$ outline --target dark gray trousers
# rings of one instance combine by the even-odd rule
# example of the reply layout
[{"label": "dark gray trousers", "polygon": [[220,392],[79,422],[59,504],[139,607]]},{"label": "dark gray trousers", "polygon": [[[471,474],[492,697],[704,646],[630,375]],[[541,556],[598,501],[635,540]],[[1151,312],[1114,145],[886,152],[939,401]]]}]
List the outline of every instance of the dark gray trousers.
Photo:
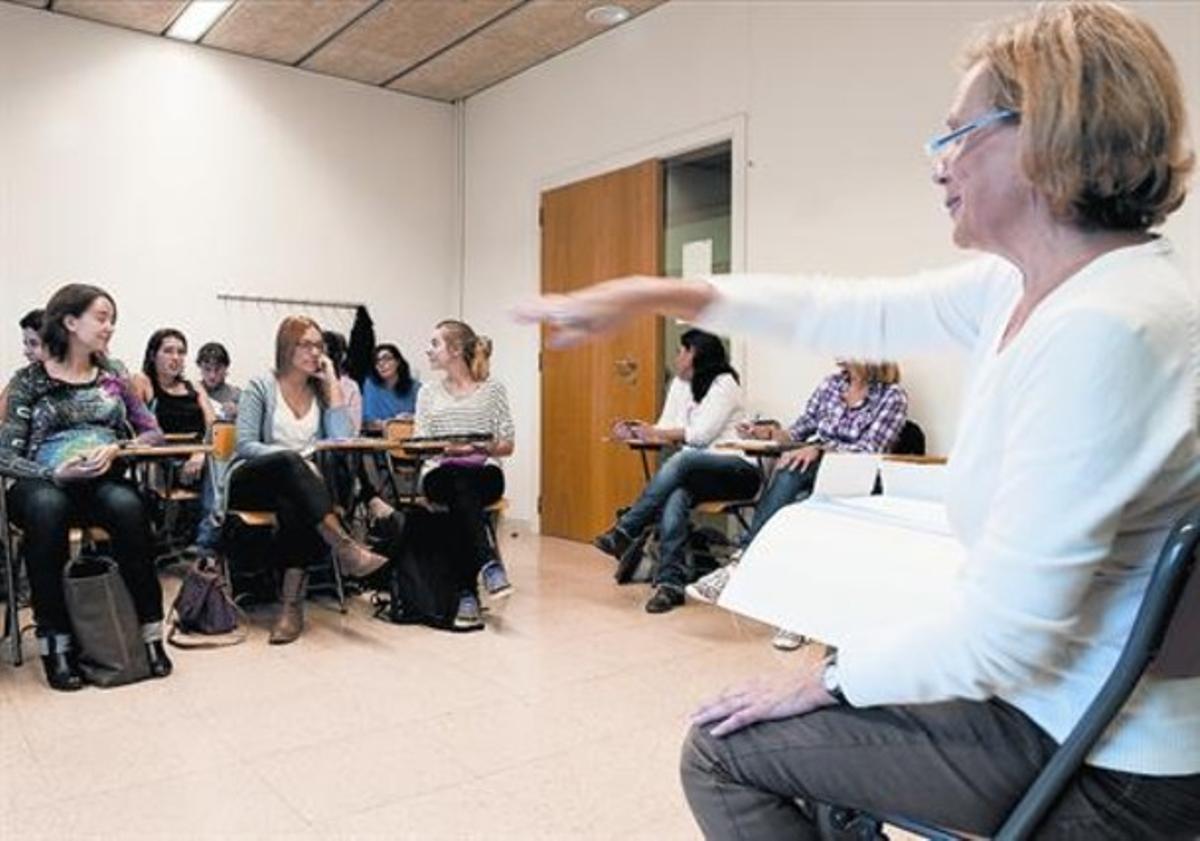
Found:
[{"label": "dark gray trousers", "polygon": [[[802,716],[759,724],[718,740],[695,726],[683,746],[681,774],[688,802],[706,838],[745,841],[818,838],[816,828],[798,802],[835,804],[875,813],[890,813],[981,836],[991,835],[1056,747],[1054,741],[1024,714],[1000,700],[984,702],[958,701],[927,705],[866,708],[830,707]],[[1200,776],[1154,777],[1111,771],[1087,766],[1044,823],[1037,837],[1060,839],[1184,839],[1200,835]]]}]

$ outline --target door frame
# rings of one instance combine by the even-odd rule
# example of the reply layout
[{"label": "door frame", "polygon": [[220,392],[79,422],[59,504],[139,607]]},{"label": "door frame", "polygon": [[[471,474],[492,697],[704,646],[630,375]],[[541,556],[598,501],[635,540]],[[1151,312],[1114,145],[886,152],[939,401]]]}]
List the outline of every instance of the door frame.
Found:
[{"label": "door frame", "polygon": [[[552,173],[538,180],[534,186],[533,207],[540,207],[541,193],[652,159],[666,159],[724,142],[731,143],[731,270],[744,273],[746,264],[746,194],[748,169],[752,164],[747,155],[747,137],[748,121],[746,112],[737,112],[731,116],[687,129]],[[731,359],[748,383],[746,340],[731,336]],[[541,227],[533,224],[528,246],[537,257],[536,270],[540,278]],[[541,448],[540,442],[531,467],[537,482],[536,493],[541,496]],[[541,442],[541,391],[539,385],[537,406],[534,415],[534,440]],[[535,506],[532,526],[533,533],[541,533],[541,517]]]}]

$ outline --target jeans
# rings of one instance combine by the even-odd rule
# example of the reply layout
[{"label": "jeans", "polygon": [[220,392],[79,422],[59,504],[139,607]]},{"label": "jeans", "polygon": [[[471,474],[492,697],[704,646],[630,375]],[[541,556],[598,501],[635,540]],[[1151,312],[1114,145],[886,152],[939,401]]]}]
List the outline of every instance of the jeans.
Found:
[{"label": "jeans", "polygon": [[754,466],[738,456],[716,454],[694,449],[683,449],[665,461],[630,509],[617,520],[617,528],[630,538],[637,538],[657,517],[659,524],[660,562],[655,579],[656,585],[682,589],[690,579],[686,546],[690,530],[690,511],[697,503],[723,499],[748,499],[754,496],[761,482],[760,474]]},{"label": "jeans", "polygon": [[305,459],[290,449],[252,458],[237,467],[230,480],[229,507],[233,509],[273,511],[278,519],[277,545],[282,555],[284,567],[304,568],[321,559],[329,549],[316,528],[328,514],[333,513],[333,502],[324,482]]},{"label": "jeans", "polygon": [[[810,817],[795,800],[844,806],[872,813],[901,816],[989,838],[1057,746],[1050,736],[1016,708],[996,699],[871,708],[827,707],[804,715],[756,724],[723,738],[713,738],[704,729],[693,727],[683,748],[681,771],[685,795],[705,838],[745,841],[820,838]],[[1194,838],[1200,829],[1200,776],[1153,777],[1085,766],[1041,826],[1037,838],[1088,841],[1141,839]]]},{"label": "jeans", "polygon": [[71,628],[63,593],[62,574],[69,557],[69,529],[74,526],[101,526],[111,537],[114,558],[131,596],[139,622],[143,625],[162,621],[163,615],[163,594],[154,566],[152,540],[147,514],[137,488],[127,479],[106,476],[95,480],[69,483],[61,487],[50,481],[39,479],[20,479],[10,491],[9,500],[14,519],[23,529],[23,542],[35,621],[41,632],[69,633]]},{"label": "jeans", "polygon": [[771,517],[785,506],[803,500],[810,495],[814,486],[820,460],[820,456],[801,470],[777,469],[757,505],[749,528],[740,538],[739,545],[745,549]]}]

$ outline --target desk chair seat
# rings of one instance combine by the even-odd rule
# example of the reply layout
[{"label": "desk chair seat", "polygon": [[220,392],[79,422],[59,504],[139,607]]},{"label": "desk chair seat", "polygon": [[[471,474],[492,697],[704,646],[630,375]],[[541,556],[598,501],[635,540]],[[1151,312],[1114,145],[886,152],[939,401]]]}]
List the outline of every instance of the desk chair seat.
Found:
[{"label": "desk chair seat", "polygon": [[[1200,506],[1178,519],[1159,556],[1131,630],[1116,665],[1088,708],[993,836],[998,841],[1024,841],[1034,835],[1043,819],[1050,813],[1106,729],[1114,719],[1145,674],[1151,673],[1160,678],[1179,679],[1200,676],[1200,648],[1195,642],[1200,626],[1200,576],[1193,575],[1200,546]],[[882,837],[881,826],[888,823],[932,841],[960,841],[973,837],[944,828],[929,826],[907,816],[867,814],[835,806],[821,805],[817,810],[834,819],[817,821],[825,837],[832,838],[825,825],[838,832],[853,831],[865,838]]]}]

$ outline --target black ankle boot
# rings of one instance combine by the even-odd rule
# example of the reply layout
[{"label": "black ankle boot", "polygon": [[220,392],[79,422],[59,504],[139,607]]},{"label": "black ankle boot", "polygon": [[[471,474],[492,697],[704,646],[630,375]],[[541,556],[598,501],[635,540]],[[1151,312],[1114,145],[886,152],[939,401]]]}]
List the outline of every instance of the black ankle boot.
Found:
[{"label": "black ankle boot", "polygon": [[592,544],[603,552],[620,561],[634,541],[619,528],[615,526],[593,539]]},{"label": "black ankle boot", "polygon": [[52,634],[40,638],[39,642],[47,650],[41,657],[47,681],[51,688],[60,691],[76,691],[82,688],[84,684],[83,677],[79,671],[74,652],[57,641],[58,637]]},{"label": "black ankle boot", "polygon": [[151,676],[155,678],[162,678],[170,675],[173,669],[173,664],[167,655],[162,640],[156,640],[145,643]]}]

